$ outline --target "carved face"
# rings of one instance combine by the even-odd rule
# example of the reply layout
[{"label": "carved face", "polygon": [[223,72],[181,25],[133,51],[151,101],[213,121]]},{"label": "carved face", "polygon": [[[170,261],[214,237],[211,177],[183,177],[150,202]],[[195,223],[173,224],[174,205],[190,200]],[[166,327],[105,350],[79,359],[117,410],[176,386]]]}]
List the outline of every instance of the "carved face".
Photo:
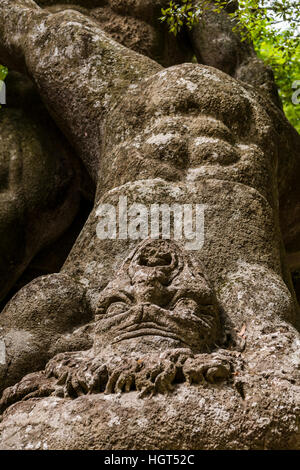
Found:
[{"label": "carved face", "polygon": [[141,243],[135,251],[126,261],[113,282],[108,285],[101,295],[98,310],[95,347],[101,350],[109,345],[121,349],[136,350],[143,352],[154,350],[164,350],[172,348],[187,348],[198,353],[206,350],[217,341],[219,330],[219,321],[218,312],[213,294],[202,274],[192,265],[183,250],[175,242],[160,240],[148,240]]}]

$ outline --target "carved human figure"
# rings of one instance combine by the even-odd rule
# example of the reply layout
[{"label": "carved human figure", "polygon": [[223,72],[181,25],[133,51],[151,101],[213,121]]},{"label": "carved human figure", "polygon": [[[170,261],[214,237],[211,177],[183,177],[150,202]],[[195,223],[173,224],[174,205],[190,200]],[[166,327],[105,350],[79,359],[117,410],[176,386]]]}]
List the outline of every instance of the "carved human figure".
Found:
[{"label": "carved human figure", "polygon": [[[168,446],[178,448],[180,436],[188,436],[187,448],[193,445],[212,448],[214,440],[228,448],[249,446],[251,429],[258,433],[257,447],[277,445],[289,447],[297,442],[297,422],[299,371],[298,345],[299,335],[295,328],[298,320],[297,306],[285,267],[283,246],[279,228],[277,171],[285,154],[282,146],[285,121],[279,110],[251,88],[212,68],[194,64],[185,64],[164,70],[156,63],[122,47],[105,34],[94,21],[72,10],[53,14],[40,10],[32,0],[4,1],[0,5],[4,20],[0,24],[0,58],[11,66],[26,69],[33,79],[56,121],[75,146],[97,187],[95,206],[61,273],[35,281],[18,293],[4,311],[3,342],[21,329],[16,319],[26,304],[25,324],[35,311],[42,325],[47,322],[50,309],[52,323],[58,323],[58,317],[51,307],[63,298],[64,309],[96,315],[96,331],[64,329],[56,332],[55,343],[43,358],[44,364],[58,352],[89,349],[92,337],[94,345],[88,352],[65,353],[47,364],[48,377],[42,373],[35,375],[46,386],[32,391],[33,375],[3,394],[4,400],[47,395],[44,400],[20,402],[6,412],[3,422],[7,430],[3,435],[2,446],[9,446],[10,439],[24,424],[15,424],[14,417],[30,408],[29,420],[38,418],[44,431],[48,421],[41,410],[45,404],[52,404],[59,422],[66,426],[64,410],[74,410],[96,404],[100,416],[90,418],[97,429],[93,442],[101,449],[114,437],[107,414],[118,412],[117,418],[126,416],[126,430],[116,438],[119,447],[133,439],[134,422],[150,416],[150,434],[143,445],[137,436],[135,445]],[[108,284],[116,275],[117,269],[139,240],[129,238],[98,240],[97,235],[97,207],[104,202],[116,206],[120,196],[127,198],[128,203],[153,204],[202,204],[207,206],[204,245],[192,255],[196,265],[203,264],[220,308],[230,325],[224,344],[232,342],[233,335],[240,336],[246,344],[242,353],[243,368],[237,369],[234,387],[227,381],[217,388],[189,387],[183,380],[193,381],[193,377],[213,377],[215,372],[227,380],[230,367],[221,361],[203,369],[203,363],[212,360],[218,314],[214,308],[204,337],[200,330],[193,330],[195,311],[203,309],[203,292],[207,292],[207,284],[200,278],[195,289],[191,280],[197,273],[188,274],[193,303],[182,298],[178,313],[172,309],[172,289],[179,293],[185,286],[180,274],[171,279],[177,268],[174,257],[160,245],[159,256],[152,253],[153,245],[145,245],[126,261],[118,281]],[[184,378],[171,397],[162,399],[163,407],[173,404],[170,413],[178,423],[178,435],[164,423],[164,444],[158,438],[162,412],[154,396],[142,411],[137,404],[128,416],[124,395],[119,399],[109,398],[109,403],[92,391],[129,391],[135,382],[141,391],[165,391],[180,375],[180,366]],[[109,355],[110,349],[121,356],[123,346],[147,356],[149,367],[127,365],[106,370],[100,355]],[[34,365],[19,367],[14,357],[27,358],[28,350],[22,345],[18,356],[11,353],[8,346],[5,374],[9,386],[28,372],[41,368]],[[178,341],[175,351],[185,349],[177,337],[179,322],[184,326],[180,333],[187,342],[190,356],[163,357],[167,367],[158,366],[160,360],[153,348],[161,344],[166,355],[165,344]],[[135,336],[145,318],[157,329],[158,313],[165,312],[158,322],[176,337],[151,340],[152,334],[143,337]],[[131,296],[124,302],[112,302],[111,311],[106,309],[106,301],[114,300],[111,294],[125,274],[124,286],[117,288],[123,299],[129,281]],[[80,430],[70,424],[74,441],[83,449],[92,445],[79,437],[91,429],[84,424]],[[212,416],[216,408],[235,423],[234,432]],[[67,384],[66,397],[49,397],[61,384]],[[115,342],[123,325],[134,337]],[[280,413],[285,415],[284,430],[274,437]],[[90,398],[69,401],[67,396],[90,392]],[[258,419],[268,405],[270,419],[262,423]],[[37,300],[28,300],[28,292],[47,293]],[[192,365],[193,354],[201,356],[199,370]],[[18,25],[16,35],[11,39],[11,23]],[[51,446],[57,445],[57,433],[53,430]],[[76,293],[68,304],[67,289]],[[281,178],[283,188],[289,179],[285,173]],[[283,403],[282,398],[287,392],[291,398]],[[30,331],[34,338],[35,327],[30,322]],[[96,373],[88,361],[96,361]],[[47,329],[44,337],[48,342],[51,335]],[[201,348],[206,345],[211,348],[206,354]],[[115,322],[115,318],[124,319],[124,324]],[[61,376],[59,371],[65,366],[67,371]],[[22,442],[33,437],[29,432]],[[190,404],[182,411],[182,402]],[[169,258],[170,265],[160,263]],[[85,336],[84,345],[77,340]],[[88,378],[93,378],[90,390]],[[38,357],[38,346],[33,353]]]},{"label": "carved human figure", "polygon": [[[293,297],[281,277],[284,273],[283,253],[280,241],[277,205],[276,146],[272,120],[255,95],[221,72],[201,66],[186,64],[156,74],[131,88],[107,119],[105,137],[105,155],[100,165],[95,206],[60,275],[36,280],[17,294],[4,310],[1,321],[7,357],[2,372],[2,387],[9,386],[24,375],[43,366],[50,357],[61,351],[82,347],[83,340],[70,341],[70,335],[65,336],[66,326],[61,329],[61,311],[73,312],[70,319],[79,317],[86,310],[85,319],[95,314],[99,293],[116,273],[116,267],[136,244],[134,239],[99,240],[97,236],[97,210],[100,203],[111,203],[116,207],[120,196],[127,197],[128,202],[139,202],[149,207],[156,203],[178,204],[182,206],[189,203],[206,205],[204,245],[194,255],[198,261],[204,263],[209,279],[213,282],[219,302],[239,329],[246,320],[248,325],[260,323],[265,329],[266,311],[274,317],[296,322],[296,306]],[[36,345],[28,349],[28,338],[21,332],[38,307],[40,321],[48,323],[49,307],[54,300],[61,305],[53,319],[55,330],[49,329],[31,343]],[[261,329],[254,328],[252,347],[254,352],[260,341]],[[28,303],[29,292],[44,292],[36,303]],[[267,295],[258,297],[252,293],[258,282]],[[38,331],[30,319],[27,329],[35,336]],[[243,113],[252,117],[248,122],[240,121]],[[256,311],[255,317],[248,319],[246,312]],[[269,294],[273,300],[272,312],[269,311]],[[235,231],[237,216],[238,209],[239,230]],[[84,343],[89,346],[91,341],[87,338]],[[172,103],[168,97],[171,89]]]}]

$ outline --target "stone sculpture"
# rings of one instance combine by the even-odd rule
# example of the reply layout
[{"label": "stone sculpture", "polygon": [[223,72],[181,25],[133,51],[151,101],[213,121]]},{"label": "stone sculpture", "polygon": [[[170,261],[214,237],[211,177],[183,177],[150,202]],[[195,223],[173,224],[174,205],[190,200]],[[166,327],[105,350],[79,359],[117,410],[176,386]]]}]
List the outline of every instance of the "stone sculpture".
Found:
[{"label": "stone sculpture", "polygon": [[92,349],[81,353],[63,353],[53,358],[47,365],[45,371],[30,375],[17,384],[4,392],[1,404],[3,408],[21,399],[50,395],[73,398],[88,393],[106,393],[140,391],[141,397],[151,394],[169,392],[173,390],[172,384],[187,381],[191,383],[219,382],[228,378],[231,372],[230,353],[213,352],[222,341],[220,316],[215,298],[204,277],[189,261],[185,252],[173,243],[161,240],[149,240],[141,243],[131,256],[127,259],[115,279],[103,290],[97,306],[97,314],[93,325],[94,335],[94,343]]},{"label": "stone sculpture", "polygon": [[[279,108],[262,92],[212,67],[198,64],[183,64],[164,69],[156,62],[120,45],[99,27],[100,23],[78,10],[42,10],[31,0],[3,1],[0,6],[0,61],[29,74],[55,121],[71,142],[97,188],[93,209],[60,273],[36,279],[19,291],[6,306],[0,317],[2,358],[0,373],[3,392],[0,448],[121,449],[185,448],[230,449],[299,448],[299,311],[286,260],[282,234],[282,207],[278,204],[289,193],[298,165],[299,137],[288,124]],[[197,238],[197,231],[191,230],[195,238],[176,240],[172,231],[166,238],[162,226],[154,238],[141,232],[142,219],[150,227],[151,206],[163,204],[171,208],[202,205],[205,215],[204,239]],[[120,200],[124,211],[134,204],[141,222],[129,236],[129,229],[120,236],[99,237],[98,223],[102,207],[119,207],[118,220],[120,225]],[[298,224],[286,213],[290,233],[294,234]],[[192,211],[194,227],[198,220]]]}]

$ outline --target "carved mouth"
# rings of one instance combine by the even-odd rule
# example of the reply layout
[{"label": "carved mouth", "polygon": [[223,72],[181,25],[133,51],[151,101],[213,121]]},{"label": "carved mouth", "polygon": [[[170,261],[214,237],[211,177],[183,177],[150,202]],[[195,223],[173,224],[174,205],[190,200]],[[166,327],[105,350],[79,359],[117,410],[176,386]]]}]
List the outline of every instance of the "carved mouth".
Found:
[{"label": "carved mouth", "polygon": [[145,322],[147,323],[142,323],[138,325],[135,324],[122,328],[124,331],[113,340],[113,343],[117,343],[125,340],[139,337],[144,336],[159,336],[167,338],[172,339],[185,344],[189,346],[180,336],[151,322]]}]

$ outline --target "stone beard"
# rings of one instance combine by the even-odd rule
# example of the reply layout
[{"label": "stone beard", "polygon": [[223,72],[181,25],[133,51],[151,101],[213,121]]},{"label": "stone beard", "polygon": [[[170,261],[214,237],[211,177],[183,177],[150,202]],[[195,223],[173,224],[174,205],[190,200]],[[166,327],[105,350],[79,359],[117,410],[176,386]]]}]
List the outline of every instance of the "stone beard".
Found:
[{"label": "stone beard", "polygon": [[233,358],[238,353],[218,349],[217,345],[221,340],[221,325],[218,307],[213,293],[202,272],[179,245],[173,241],[161,240],[147,240],[140,243],[125,261],[115,278],[103,291],[100,296],[94,324],[94,347],[88,351],[63,353],[56,356],[49,361],[44,371],[25,376],[22,381],[4,391],[1,403],[2,410],[19,400],[52,395],[75,398],[88,393],[120,393],[135,390],[140,392],[140,397],[172,391],[176,383],[186,382],[206,385],[210,384],[219,385],[230,378]]}]

